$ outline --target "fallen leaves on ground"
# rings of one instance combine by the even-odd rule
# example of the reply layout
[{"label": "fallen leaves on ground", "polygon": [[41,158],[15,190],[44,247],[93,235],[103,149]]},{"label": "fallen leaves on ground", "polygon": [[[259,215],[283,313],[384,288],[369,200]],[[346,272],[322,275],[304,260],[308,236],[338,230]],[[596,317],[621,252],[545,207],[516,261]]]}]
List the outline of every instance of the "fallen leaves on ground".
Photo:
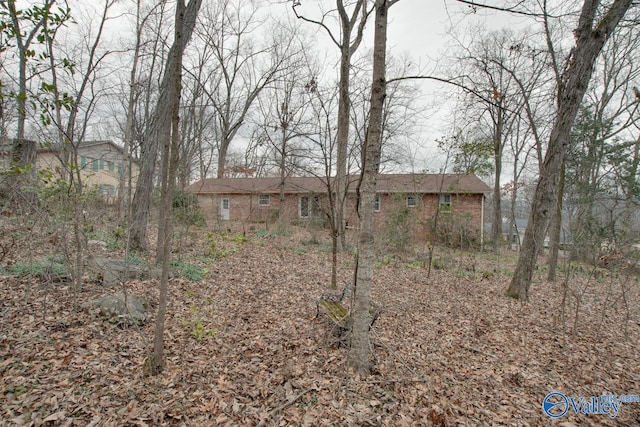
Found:
[{"label": "fallen leaves on ground", "polygon": [[[546,283],[536,276],[530,304],[504,297],[514,256],[460,254],[437,249],[454,262],[447,270],[428,271],[398,257],[376,266],[371,296],[385,308],[370,334],[376,361],[372,377],[355,378],[346,367],[347,348],[338,344],[330,323],[316,316],[316,298],[327,292],[330,281],[330,254],[320,246],[303,245],[298,237],[251,236],[227,256],[212,262],[205,280],[196,282],[172,278],[166,327],[166,367],[158,377],[144,376],[144,362],[153,341],[153,319],[140,327],[113,324],[77,304],[71,284],[42,282],[7,276],[0,278],[0,416],[3,425],[91,425],[188,425],[270,426],[291,425],[474,426],[485,425],[534,426],[551,424],[541,407],[545,394],[556,390],[571,396],[595,396],[603,394],[640,394],[640,357],[638,347],[640,332],[640,299],[637,279],[622,275],[570,280],[566,294],[561,284]],[[108,288],[89,282],[77,298],[82,302],[110,293],[125,291],[144,297],[154,312],[158,283],[150,279]],[[605,415],[568,414],[560,420],[568,425],[635,425],[640,422],[640,403],[624,404],[615,420]],[[343,255],[339,270],[341,284],[351,282],[353,263],[350,255]],[[205,250],[206,242],[189,248],[191,255]],[[564,313],[561,317],[563,295],[569,295]],[[579,307],[570,291],[581,297]]]}]

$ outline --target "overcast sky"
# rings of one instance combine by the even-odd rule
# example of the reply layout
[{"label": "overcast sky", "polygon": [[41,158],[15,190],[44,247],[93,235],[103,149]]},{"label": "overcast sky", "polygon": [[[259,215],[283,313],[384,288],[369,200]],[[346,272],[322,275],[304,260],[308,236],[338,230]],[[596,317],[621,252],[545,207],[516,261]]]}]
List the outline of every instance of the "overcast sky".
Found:
[{"label": "overcast sky", "polygon": [[[435,70],[437,64],[447,52],[451,53],[450,47],[453,43],[451,32],[468,35],[470,26],[476,28],[480,25],[489,30],[498,29],[502,27],[518,25],[517,20],[505,13],[484,10],[480,10],[471,15],[469,7],[455,0],[401,0],[389,9],[388,30],[388,52],[395,58],[410,57],[416,74],[443,76],[443,70]],[[417,84],[421,87],[417,102],[425,117],[420,121],[413,137],[414,151],[419,151],[412,166],[415,171],[427,169],[436,173],[443,163],[443,158],[437,149],[435,140],[452,131],[452,125],[449,112],[455,108],[455,102],[451,102],[451,92],[445,94],[445,90],[451,90],[445,84],[421,79]],[[324,12],[335,9],[335,0],[301,0],[297,11],[307,17],[319,20]],[[338,51],[324,31],[315,28],[316,49],[326,52],[326,56],[337,63]],[[373,17],[370,17],[362,44],[358,51],[358,55],[365,54],[373,45]],[[281,14],[291,13],[289,2],[284,3],[280,0],[271,0],[282,9]],[[329,18],[325,22],[339,35],[338,25]],[[303,23],[309,28],[313,28],[312,24]],[[393,78],[392,73],[387,73],[387,78]],[[336,16],[335,11],[328,16]],[[419,144],[422,148],[418,148],[415,144]]]},{"label": "overcast sky", "polygon": [[[445,56],[452,43],[450,32],[464,33],[468,28],[480,25],[489,29],[497,29],[509,25],[517,25],[513,17],[506,14],[489,11],[479,11],[474,14],[469,14],[469,7],[454,0],[401,0],[389,10],[388,49],[392,54],[408,53],[421,71],[427,74],[431,73],[439,60]],[[447,103],[443,93],[447,88],[444,84],[424,80],[420,81],[421,91],[420,96],[426,117],[419,130],[421,139],[426,147],[418,154],[415,167],[431,169],[440,167],[441,155],[436,149],[435,140],[451,129],[449,110],[455,107],[453,102]]]}]

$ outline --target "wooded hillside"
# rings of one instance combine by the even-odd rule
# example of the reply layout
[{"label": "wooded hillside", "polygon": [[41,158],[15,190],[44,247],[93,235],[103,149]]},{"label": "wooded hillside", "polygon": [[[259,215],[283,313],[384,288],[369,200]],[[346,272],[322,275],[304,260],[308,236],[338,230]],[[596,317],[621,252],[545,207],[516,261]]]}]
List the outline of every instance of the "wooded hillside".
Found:
[{"label": "wooded hillside", "polygon": [[[547,425],[551,421],[542,411],[542,399],[554,389],[573,396],[638,393],[640,361],[637,349],[640,332],[640,289],[637,278],[622,271],[573,265],[566,294],[561,283],[544,283],[544,267],[537,272],[536,299],[526,305],[503,296],[515,262],[513,255],[478,254],[435,248],[430,279],[420,257],[380,256],[376,261],[371,297],[384,307],[371,333],[376,357],[374,375],[365,379],[354,378],[346,372],[346,348],[339,346],[326,319],[315,319],[317,298],[328,290],[330,267],[329,243],[316,238],[318,233],[296,228],[290,236],[275,236],[263,228],[241,234],[208,234],[191,244],[186,239],[180,257],[183,267],[170,282],[166,338],[166,369],[156,377],[145,376],[145,360],[150,349],[154,318],[139,326],[117,326],[82,304],[103,295],[125,291],[150,303],[157,301],[158,286],[154,279],[107,286],[87,279],[76,310],[70,285],[61,274],[55,276],[17,269],[29,255],[17,252],[4,262],[9,266],[0,277],[0,402],[2,425],[436,425]],[[615,420],[603,415],[566,415],[562,425],[633,425],[640,421],[640,404],[623,404]],[[340,257],[339,283],[352,281],[352,255]],[[119,253],[96,247],[93,256]]]}]

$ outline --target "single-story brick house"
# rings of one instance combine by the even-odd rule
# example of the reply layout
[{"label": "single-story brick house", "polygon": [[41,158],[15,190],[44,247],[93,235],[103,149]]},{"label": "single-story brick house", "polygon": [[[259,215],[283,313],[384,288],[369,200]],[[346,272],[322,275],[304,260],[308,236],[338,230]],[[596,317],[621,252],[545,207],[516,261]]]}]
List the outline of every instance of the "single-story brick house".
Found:
[{"label": "single-story brick house", "polygon": [[[490,187],[474,175],[466,174],[380,174],[377,179],[376,216],[376,228],[383,229],[394,215],[404,214],[408,221],[408,227],[414,227],[413,232],[419,237],[427,237],[429,228],[434,229],[434,221],[442,226],[447,225],[450,233],[456,234],[461,226],[473,234],[475,239],[482,241],[485,194],[491,191]],[[277,219],[279,207],[280,177],[264,177],[260,178],[208,178],[192,184],[184,189],[196,194],[208,220],[251,223],[256,222],[272,222]],[[328,203],[328,188],[326,178],[310,177],[288,177],[284,185],[284,218],[293,221],[303,221],[326,218]],[[347,202],[347,227],[358,228],[355,190],[359,176],[351,176]],[[452,224],[452,218],[456,218],[456,224]]]}]

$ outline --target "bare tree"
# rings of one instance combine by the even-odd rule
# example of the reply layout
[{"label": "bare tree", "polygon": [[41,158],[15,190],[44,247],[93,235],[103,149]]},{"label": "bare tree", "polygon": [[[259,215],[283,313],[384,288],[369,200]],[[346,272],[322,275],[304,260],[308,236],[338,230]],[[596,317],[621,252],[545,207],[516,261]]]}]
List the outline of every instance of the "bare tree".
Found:
[{"label": "bare tree", "polygon": [[168,99],[170,103],[166,107],[170,112],[171,121],[170,126],[165,128],[165,133],[161,135],[163,146],[162,158],[161,195],[161,208],[160,213],[158,251],[161,256],[162,270],[160,288],[160,295],[155,328],[153,357],[150,361],[151,373],[155,375],[161,372],[164,366],[164,328],[167,304],[169,269],[171,255],[173,223],[172,216],[172,204],[179,150],[179,119],[180,99],[182,88],[182,60],[184,48],[186,44],[182,39],[184,35],[185,13],[185,5],[184,0],[177,0],[175,16],[175,29],[174,44],[172,50],[175,56],[171,61],[174,65],[169,69],[173,74],[170,78],[171,85]]},{"label": "bare tree", "polygon": [[[104,48],[104,35],[105,27],[111,18],[110,12],[116,0],[104,0],[98,9],[90,8],[87,13],[97,18],[94,22],[88,21],[87,27],[77,33],[81,34],[77,49],[65,52],[64,57],[58,57],[56,50],[64,51],[64,47],[54,47],[54,32],[46,30],[47,53],[52,84],[47,91],[50,96],[41,100],[41,117],[47,116],[45,122],[55,127],[55,145],[65,176],[74,187],[79,195],[82,191],[82,185],[77,153],[79,144],[84,140],[97,104],[106,96],[106,92],[96,89],[98,80],[104,79],[103,65],[116,51]],[[81,62],[75,63],[69,62],[70,57],[86,58]],[[59,70],[66,72],[61,75]]]},{"label": "bare tree", "polygon": [[131,247],[135,249],[146,249],[147,228],[154,173],[159,150],[160,135],[170,133],[167,129],[171,123],[171,111],[165,107],[171,104],[169,100],[172,89],[172,79],[175,74],[171,71],[177,66],[172,61],[176,59],[175,49],[185,49],[192,35],[202,0],[190,0],[185,10],[183,32],[181,39],[182,45],[174,45],[169,53],[168,60],[159,90],[159,96],[148,126],[144,142],[141,147],[140,164],[140,170],[135,193],[132,202]]},{"label": "bare tree", "polygon": [[353,292],[352,326],[348,362],[357,374],[369,375],[372,363],[372,355],[369,332],[371,322],[370,303],[371,282],[374,253],[374,207],[376,191],[376,182],[380,164],[382,139],[383,109],[386,90],[386,54],[388,9],[399,0],[376,0],[375,5],[373,67],[369,122],[367,133],[363,167],[358,190],[359,197],[358,210],[360,222],[356,268],[356,281]]},{"label": "bare tree", "polygon": [[[421,94],[415,80],[405,79],[412,69],[411,59],[404,57],[396,57],[389,55],[387,62],[388,73],[394,77],[388,80],[383,111],[381,170],[391,170],[398,166],[403,167],[409,148],[409,144],[416,132],[416,125],[423,116],[424,111],[417,107],[417,101]],[[356,70],[351,87],[351,120],[354,131],[352,140],[348,148],[348,171],[361,170],[363,162],[364,146],[369,118],[371,58],[365,57],[356,62],[354,66]]]},{"label": "bare tree", "polygon": [[308,121],[308,111],[311,107],[306,96],[313,86],[317,86],[316,77],[305,72],[302,62],[294,61],[286,69],[286,74],[274,82],[274,87],[266,91],[258,103],[261,119],[256,137],[264,144],[268,144],[268,148],[273,154],[280,179],[279,188],[278,221],[279,227],[283,227],[284,215],[285,180],[293,173],[298,172],[296,157],[306,156],[305,151],[301,144],[309,130]]},{"label": "bare tree", "polygon": [[243,2],[235,0],[225,0],[203,14],[201,22],[203,31],[199,33],[199,39],[211,49],[211,63],[208,68],[209,74],[216,77],[203,82],[203,88],[208,103],[213,107],[217,140],[218,159],[217,164],[217,177],[223,177],[225,170],[227,153],[232,142],[245,121],[250,109],[260,93],[273,82],[286,64],[286,60],[291,53],[294,38],[284,36],[282,28],[274,28],[259,41],[253,34],[259,27],[265,25],[266,18],[261,17],[258,9],[254,2]]},{"label": "bare tree", "polygon": [[216,62],[214,55],[214,48],[198,31],[195,36],[194,45],[189,55],[185,57],[184,71],[185,75],[184,105],[185,113],[183,124],[186,130],[182,134],[183,142],[181,146],[183,150],[190,150],[189,154],[185,152],[181,162],[180,180],[185,183],[189,179],[196,177],[203,179],[210,175],[215,166],[218,150],[218,142],[220,138],[220,131],[217,125],[216,112],[211,102],[208,88],[215,87],[220,77],[210,65]]},{"label": "bare tree", "polygon": [[[55,35],[59,27],[52,31],[48,31],[48,22],[44,25],[48,59],[51,77],[51,86],[47,88],[48,97],[40,96],[41,113],[44,123],[54,125],[56,132],[51,147],[59,158],[62,178],[69,184],[66,200],[71,212],[70,222],[72,226],[75,250],[75,260],[71,263],[74,273],[74,291],[81,290],[84,264],[83,255],[86,242],[82,227],[84,220],[83,207],[85,206],[81,197],[83,190],[82,175],[78,160],[78,148],[86,134],[97,104],[105,96],[104,92],[97,93],[93,89],[102,77],[101,66],[113,51],[103,49],[104,28],[110,18],[109,13],[115,1],[105,0],[96,11],[92,7],[89,13],[98,19],[88,21],[87,27],[80,31],[76,30],[82,41],[79,45],[79,52],[67,52],[63,58],[57,57],[57,49],[63,48],[54,46]],[[62,254],[69,260],[71,256],[65,237],[61,237],[59,240]],[[67,57],[86,58],[81,62],[71,64]],[[66,236],[66,223],[57,231],[60,236]]]},{"label": "bare tree", "polygon": [[[367,2],[363,0],[355,0],[349,4],[344,0],[336,0],[336,9],[340,24],[340,36],[336,36],[334,31],[328,26],[325,20],[329,14],[323,13],[322,20],[312,19],[301,15],[296,8],[302,4],[297,1],[293,1],[293,10],[298,18],[319,26],[325,30],[333,43],[337,46],[340,51],[339,84],[339,101],[337,123],[337,149],[336,172],[336,187],[337,195],[335,199],[336,207],[336,215],[339,251],[345,246],[345,214],[346,206],[345,202],[348,189],[347,175],[348,171],[347,167],[350,123],[349,124],[350,104],[350,72],[352,57],[358,48],[361,42],[365,25],[372,10],[367,8]],[[347,11],[351,6],[351,12]]]},{"label": "bare tree", "polygon": [[[585,0],[581,9],[575,34],[575,45],[557,84],[557,102],[558,108],[556,118],[550,134],[549,140],[539,179],[534,196],[533,203],[518,262],[510,285],[507,291],[508,296],[525,301],[529,300],[529,290],[538,254],[542,246],[547,225],[555,205],[562,164],[570,142],[570,132],[592,73],[595,62],[603,47],[631,6],[633,0],[617,0],[602,6],[598,0]],[[554,57],[553,63],[560,62]],[[551,55],[556,55],[552,49]]]},{"label": "bare tree", "polygon": [[[517,35],[513,31],[505,29],[497,32],[491,32],[479,39],[473,41],[470,47],[461,46],[462,54],[454,56],[459,68],[452,79],[463,79],[467,105],[465,107],[470,121],[477,121],[477,127],[483,130],[492,153],[494,174],[494,180],[492,198],[492,223],[491,240],[495,248],[500,240],[502,231],[501,177],[503,171],[504,149],[512,138],[515,127],[521,117],[532,90],[531,82],[540,82],[539,73],[534,73],[547,65],[538,48],[527,45],[526,36]],[[526,85],[529,91],[523,91]]]},{"label": "bare tree", "polygon": [[315,77],[305,87],[310,108],[309,115],[309,128],[303,137],[311,143],[310,158],[305,170],[306,173],[316,176],[325,184],[328,203],[325,213],[327,217],[332,241],[332,248],[331,252],[332,262],[330,288],[337,289],[338,241],[338,230],[337,213],[338,205],[335,200],[337,196],[336,180],[332,177],[335,169],[335,156],[337,141],[335,122],[335,117],[337,113],[338,93],[333,87],[324,87],[318,83]]},{"label": "bare tree", "polygon": [[140,83],[138,74],[140,65],[142,61],[143,33],[147,22],[158,7],[164,4],[159,3],[147,13],[144,13],[142,9],[142,0],[136,0],[135,25],[135,39],[134,41],[128,92],[127,103],[125,112],[126,116],[126,121],[124,126],[123,139],[124,144],[123,151],[123,166],[119,175],[119,187],[117,203],[118,210],[122,219],[129,219],[130,213],[132,176],[131,175],[131,153],[135,145],[137,120],[136,117],[137,99],[139,96],[139,88]]}]

